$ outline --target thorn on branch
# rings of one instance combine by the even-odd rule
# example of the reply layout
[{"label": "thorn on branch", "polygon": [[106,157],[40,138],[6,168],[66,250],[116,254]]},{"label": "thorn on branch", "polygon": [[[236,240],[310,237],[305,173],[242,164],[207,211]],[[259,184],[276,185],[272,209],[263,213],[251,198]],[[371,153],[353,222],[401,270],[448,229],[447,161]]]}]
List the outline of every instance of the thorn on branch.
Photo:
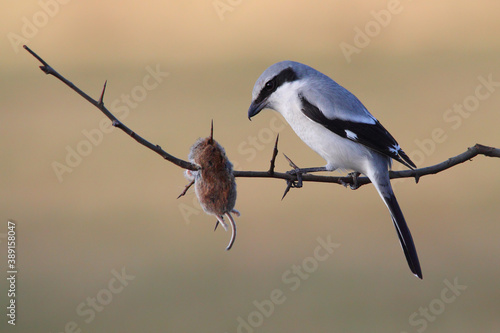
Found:
[{"label": "thorn on branch", "polygon": [[194,178],[188,185],[186,185],[184,189],[181,193],[177,198],[178,199],[186,194],[189,189],[195,182]]},{"label": "thorn on branch", "polygon": [[273,151],[272,157],[270,163],[270,167],[268,171],[268,172],[271,176],[274,175],[275,163],[276,158],[278,154],[278,146],[279,134],[278,132],[276,139]]},{"label": "thorn on branch", "polygon": [[285,154],[283,154],[285,158],[286,158],[289,163],[290,166],[294,169],[299,169],[299,167]]},{"label": "thorn on branch", "polygon": [[209,143],[213,143],[213,118],[211,121],[211,125],[210,136]]},{"label": "thorn on branch", "polygon": [[281,200],[283,200],[288,193],[289,191],[293,186],[293,182],[289,180],[287,180],[287,186],[282,196]]},{"label": "thorn on branch", "polygon": [[[410,170],[406,170],[412,172],[413,174],[409,176],[413,176],[414,180],[415,180],[415,184],[418,184],[420,180],[421,175],[420,170],[422,169],[414,169]],[[392,178],[391,176],[390,178]]]},{"label": "thorn on branch", "polygon": [[[291,188],[301,188],[303,185],[302,173],[300,172],[300,168],[285,154],[283,154],[289,163],[289,164],[296,172],[292,175],[295,175],[296,179],[296,181],[292,179],[287,179],[287,186],[281,200],[283,200]],[[287,172],[288,175],[292,176],[291,172]]]},{"label": "thorn on branch", "polygon": [[104,106],[104,102],[103,101],[105,90],[106,90],[107,80],[106,80],[103,87],[100,97],[98,101],[98,107],[100,107]]},{"label": "thorn on branch", "polygon": [[418,184],[420,179],[420,176],[418,172],[416,170],[417,170],[419,169],[416,169],[415,171],[414,180],[415,178],[415,183]]}]

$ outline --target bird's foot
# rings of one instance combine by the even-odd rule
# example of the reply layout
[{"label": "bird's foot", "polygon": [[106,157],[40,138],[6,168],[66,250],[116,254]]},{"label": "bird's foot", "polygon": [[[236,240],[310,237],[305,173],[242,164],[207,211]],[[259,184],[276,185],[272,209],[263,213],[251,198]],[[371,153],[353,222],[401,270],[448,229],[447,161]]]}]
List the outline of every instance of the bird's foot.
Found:
[{"label": "bird's foot", "polygon": [[285,157],[289,163],[289,164],[293,169],[285,173],[292,176],[296,179],[290,178],[292,179],[287,179],[287,187],[283,195],[282,201],[291,188],[300,188],[303,186],[303,182],[302,175],[307,173],[323,171],[327,171],[328,170],[324,167],[302,168],[300,168],[288,157],[284,154]]},{"label": "bird's foot", "polygon": [[360,186],[358,182],[358,178],[360,174],[359,172],[352,172],[348,174],[349,175],[347,176],[352,178],[352,182],[345,182],[342,180],[340,180],[341,184],[345,187],[349,186],[351,188],[349,189],[355,190],[359,188]]},{"label": "bird's foot", "polygon": [[286,172],[286,174],[295,176],[296,180],[288,179],[287,182],[287,189],[285,192],[285,196],[287,191],[291,188],[301,188],[302,186],[302,175],[304,172],[289,158],[284,154],[285,157],[289,163],[289,164],[293,169],[289,171]]}]

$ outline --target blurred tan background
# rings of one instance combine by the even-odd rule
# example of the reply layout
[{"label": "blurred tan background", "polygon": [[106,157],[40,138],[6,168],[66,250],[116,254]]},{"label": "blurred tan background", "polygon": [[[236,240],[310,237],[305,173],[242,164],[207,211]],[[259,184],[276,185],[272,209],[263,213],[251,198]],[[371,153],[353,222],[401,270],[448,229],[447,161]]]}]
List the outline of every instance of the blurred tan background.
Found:
[{"label": "blurred tan background", "polygon": [[[307,183],[280,201],[286,183],[276,180],[238,178],[238,236],[232,251],[224,251],[230,235],[219,229],[213,233],[215,219],[201,212],[192,190],[183,198],[175,199],[187,182],[181,170],[140,145],[120,131],[103,132],[102,113],[53,77],[46,76],[38,69],[39,63],[21,47],[24,42],[69,80],[97,99],[105,80],[109,80],[105,100],[135,132],[183,159],[196,138],[209,135],[210,119],[214,120],[215,136],[240,170],[267,170],[275,135],[280,132],[280,149],[302,167],[323,165],[324,161],[301,142],[276,113],[267,110],[249,122],[246,115],[254,82],[265,68],[278,61],[288,59],[306,63],[327,74],[353,92],[397,139],[419,166],[432,165],[460,153],[476,143],[499,147],[500,95],[500,3],[493,1],[325,1],[321,2],[259,1],[71,1],[45,0],[1,3],[1,80],[0,251],[1,268],[5,271],[7,220],[17,221],[17,326],[6,324],[7,280],[0,279],[1,332],[479,332],[500,332],[500,223],[500,161],[482,156],[437,175],[424,177],[417,186],[412,179],[394,182],[395,191],[415,239],[425,279],[421,282],[410,273],[385,206],[370,185],[354,191],[336,185]],[[340,244],[331,254],[320,248],[318,238]],[[283,171],[290,169],[280,153],[276,169]],[[54,164],[67,166],[63,174],[54,171]],[[160,73],[155,81],[150,71]]]}]

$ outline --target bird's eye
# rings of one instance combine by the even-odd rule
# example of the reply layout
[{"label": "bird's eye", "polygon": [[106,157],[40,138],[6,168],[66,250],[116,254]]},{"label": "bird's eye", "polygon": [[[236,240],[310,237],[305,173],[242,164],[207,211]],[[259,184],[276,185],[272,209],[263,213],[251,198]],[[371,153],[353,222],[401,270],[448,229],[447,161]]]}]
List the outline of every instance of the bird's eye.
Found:
[{"label": "bird's eye", "polygon": [[267,91],[271,91],[275,89],[275,81],[274,79],[269,81],[265,84],[264,89]]}]

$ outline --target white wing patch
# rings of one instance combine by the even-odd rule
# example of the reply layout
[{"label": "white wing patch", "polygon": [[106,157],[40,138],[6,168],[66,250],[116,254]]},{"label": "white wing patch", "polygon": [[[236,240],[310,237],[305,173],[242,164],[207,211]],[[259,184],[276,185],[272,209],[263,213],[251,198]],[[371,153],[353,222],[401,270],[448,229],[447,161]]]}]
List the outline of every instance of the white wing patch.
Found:
[{"label": "white wing patch", "polygon": [[349,130],[345,130],[345,131],[347,138],[351,139],[352,140],[356,140],[358,139],[357,135],[353,132]]},{"label": "white wing patch", "polygon": [[397,155],[401,149],[399,145],[400,144],[396,144],[390,147],[388,147],[389,151],[396,154]]}]

